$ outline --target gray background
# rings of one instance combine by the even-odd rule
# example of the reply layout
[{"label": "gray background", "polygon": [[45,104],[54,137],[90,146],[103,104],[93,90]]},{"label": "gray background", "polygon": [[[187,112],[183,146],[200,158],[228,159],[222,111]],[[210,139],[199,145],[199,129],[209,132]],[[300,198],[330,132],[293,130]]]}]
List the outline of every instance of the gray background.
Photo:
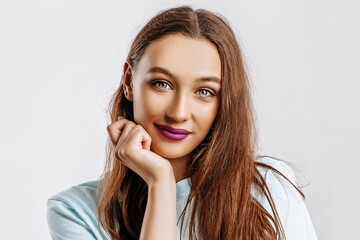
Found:
[{"label": "gray background", "polygon": [[21,1],[0,1],[0,150],[1,168],[0,239],[50,239],[45,218],[46,199],[53,194],[74,185],[97,178],[103,170],[107,119],[105,113],[110,96],[118,86],[123,63],[131,41],[146,21],[161,9],[187,3],[196,8],[206,8],[223,14],[230,22],[241,41],[253,82],[253,90],[258,118],[261,152],[290,161],[296,164],[304,183],[310,183],[305,189],[306,203],[319,239],[355,239],[360,235],[359,220],[359,195],[357,191],[360,138],[360,73],[359,66],[360,44],[359,21],[359,2],[350,0],[246,1],[103,1],[85,0],[65,1],[45,0]]}]

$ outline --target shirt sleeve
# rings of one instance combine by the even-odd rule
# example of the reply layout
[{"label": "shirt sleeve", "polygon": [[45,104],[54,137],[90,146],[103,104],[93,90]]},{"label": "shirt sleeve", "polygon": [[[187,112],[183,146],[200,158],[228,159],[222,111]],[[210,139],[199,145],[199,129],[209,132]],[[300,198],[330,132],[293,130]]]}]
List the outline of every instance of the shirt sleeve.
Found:
[{"label": "shirt sleeve", "polygon": [[47,202],[46,210],[48,227],[53,240],[91,240],[95,239],[100,240],[110,240],[109,236],[98,221],[98,215],[96,202],[96,193],[98,185],[98,181],[89,181],[76,186],[73,186],[66,190],[56,194],[50,197]]},{"label": "shirt sleeve", "polygon": [[[271,170],[267,170],[265,176],[265,180],[267,184],[283,227],[286,239],[291,240],[317,240],[317,238],[312,222],[305,204],[304,200],[298,191],[284,178]],[[296,187],[296,178],[293,171],[291,169],[286,163],[280,161],[276,161],[275,164],[269,164],[286,176]],[[273,214],[270,205],[264,195],[260,200],[260,202],[269,213]]]},{"label": "shirt sleeve", "polygon": [[74,209],[73,209],[66,203],[60,200],[54,199],[48,199],[47,206],[47,218],[48,226],[51,236],[53,240],[89,240],[96,239],[95,237],[87,225],[81,218]]}]

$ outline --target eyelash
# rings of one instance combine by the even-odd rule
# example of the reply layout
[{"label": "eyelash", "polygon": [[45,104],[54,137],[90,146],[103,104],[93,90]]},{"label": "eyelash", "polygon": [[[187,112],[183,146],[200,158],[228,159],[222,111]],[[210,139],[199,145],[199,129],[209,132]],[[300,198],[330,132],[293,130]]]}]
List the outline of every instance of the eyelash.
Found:
[{"label": "eyelash", "polygon": [[[159,80],[151,82],[151,85],[156,87],[160,89],[164,89],[165,88],[158,87],[159,82],[160,83],[164,83],[168,85],[168,86],[172,86],[170,84],[165,81],[160,81]],[[206,95],[208,96],[204,95],[206,96],[204,97],[212,97],[217,95],[212,91],[208,89],[204,88],[202,88],[198,90],[198,92],[203,90],[207,91],[210,95]],[[203,96],[205,96],[203,95],[201,95]]]}]

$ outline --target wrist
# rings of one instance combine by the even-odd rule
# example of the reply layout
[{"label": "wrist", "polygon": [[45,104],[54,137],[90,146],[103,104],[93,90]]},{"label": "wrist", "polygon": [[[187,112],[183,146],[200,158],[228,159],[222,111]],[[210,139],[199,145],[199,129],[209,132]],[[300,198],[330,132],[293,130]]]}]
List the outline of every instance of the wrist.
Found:
[{"label": "wrist", "polygon": [[173,186],[176,186],[176,182],[174,174],[172,170],[168,172],[163,172],[161,175],[154,177],[147,183],[149,188],[165,188]]},{"label": "wrist", "polygon": [[172,184],[172,183],[176,184],[176,181],[173,169],[171,165],[169,163],[168,165],[164,165],[160,167],[157,168],[155,172],[157,174],[154,174],[150,177],[148,181],[146,181],[148,186],[163,185],[168,184]]}]

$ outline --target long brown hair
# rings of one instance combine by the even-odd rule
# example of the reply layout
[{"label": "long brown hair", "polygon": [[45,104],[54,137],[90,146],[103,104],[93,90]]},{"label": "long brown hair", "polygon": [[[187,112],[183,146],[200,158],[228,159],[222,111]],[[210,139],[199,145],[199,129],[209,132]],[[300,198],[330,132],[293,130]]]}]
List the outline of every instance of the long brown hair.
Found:
[{"label": "long brown hair", "polygon": [[[244,240],[253,239],[275,239],[284,238],[284,232],[272,198],[265,181],[256,166],[276,170],[265,164],[256,162],[256,130],[248,77],[244,66],[243,57],[238,43],[234,34],[225,18],[220,15],[201,9],[195,10],[188,6],[183,6],[162,11],[154,17],[143,27],[134,40],[128,55],[127,60],[131,67],[135,68],[149,44],[167,34],[179,33],[194,39],[205,38],[216,46],[220,56],[222,68],[222,79],[218,114],[206,138],[192,153],[192,157],[188,164],[187,169],[191,177],[191,188],[189,198],[185,210],[192,205],[189,223],[189,239],[220,239],[229,240],[240,239]],[[139,239],[143,219],[147,200],[147,185],[138,175],[114,158],[114,148],[112,143],[108,138],[107,147],[107,160],[101,183],[101,198],[98,205],[99,221],[112,239]],[[134,121],[132,103],[126,99],[123,89],[124,74],[120,84],[110,103],[109,108],[111,122],[116,121],[118,116],[123,116],[128,119]],[[250,190],[254,187],[262,192],[266,197],[274,214],[269,214],[252,195]],[[184,216],[182,213],[181,223],[183,226]]]}]

